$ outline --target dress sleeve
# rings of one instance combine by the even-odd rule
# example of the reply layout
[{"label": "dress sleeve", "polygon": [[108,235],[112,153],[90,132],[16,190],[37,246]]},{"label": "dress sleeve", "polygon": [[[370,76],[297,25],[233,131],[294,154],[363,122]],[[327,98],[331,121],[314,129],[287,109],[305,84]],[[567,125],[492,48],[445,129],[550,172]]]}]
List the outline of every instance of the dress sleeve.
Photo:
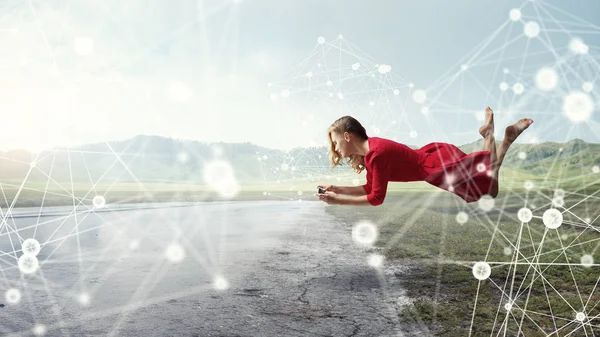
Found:
[{"label": "dress sleeve", "polygon": [[391,165],[389,160],[385,154],[376,154],[372,161],[371,168],[372,180],[366,184],[371,186],[370,192],[367,196],[367,199],[371,205],[375,206],[379,205],[383,203],[386,195],[390,175]]},{"label": "dress sleeve", "polygon": [[362,186],[365,191],[367,195],[371,193],[372,185],[372,172],[373,171],[367,170],[366,178],[367,182],[366,184]]}]

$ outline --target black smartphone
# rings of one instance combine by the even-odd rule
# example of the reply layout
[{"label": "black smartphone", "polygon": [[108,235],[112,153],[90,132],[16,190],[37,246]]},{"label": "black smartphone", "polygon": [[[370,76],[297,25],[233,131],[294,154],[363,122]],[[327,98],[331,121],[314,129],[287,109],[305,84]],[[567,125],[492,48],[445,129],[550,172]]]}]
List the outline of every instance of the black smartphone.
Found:
[{"label": "black smartphone", "polygon": [[318,187],[318,194],[322,194],[325,193],[325,189],[324,189],[320,187]]}]

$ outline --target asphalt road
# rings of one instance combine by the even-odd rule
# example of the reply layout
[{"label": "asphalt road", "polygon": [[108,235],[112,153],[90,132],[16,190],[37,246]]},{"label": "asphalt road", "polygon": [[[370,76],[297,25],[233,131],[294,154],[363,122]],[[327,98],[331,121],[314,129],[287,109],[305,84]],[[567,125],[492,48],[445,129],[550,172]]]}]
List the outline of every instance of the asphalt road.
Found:
[{"label": "asphalt road", "polygon": [[[0,299],[0,332],[4,335],[37,336],[371,336],[404,336],[395,311],[404,300],[403,291],[395,283],[393,274],[402,272],[401,266],[384,265],[379,269],[368,264],[369,254],[352,239],[352,224],[340,223],[325,213],[325,207],[332,207],[321,202],[249,201],[245,202],[217,202],[153,208],[158,205],[137,205],[130,208],[92,210],[55,207],[41,215],[38,209],[15,209],[8,217],[3,209],[5,222],[0,232],[1,266],[0,284],[4,293],[11,288],[21,293],[17,303],[3,295]],[[40,242],[41,249],[37,256],[40,266],[33,274],[22,274],[17,267],[18,258],[23,255],[19,242],[32,237]]]}]

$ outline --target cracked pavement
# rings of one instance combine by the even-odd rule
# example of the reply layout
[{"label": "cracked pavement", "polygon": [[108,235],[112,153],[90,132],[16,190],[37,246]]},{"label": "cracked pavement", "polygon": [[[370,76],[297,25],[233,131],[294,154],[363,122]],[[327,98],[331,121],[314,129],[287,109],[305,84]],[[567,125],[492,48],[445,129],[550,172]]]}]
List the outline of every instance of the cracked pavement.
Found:
[{"label": "cracked pavement", "polygon": [[[385,266],[379,270],[368,265],[369,254],[352,240],[352,224],[336,222],[325,210],[326,205],[321,202],[260,202],[211,203],[168,210],[139,210],[92,215],[80,223],[81,231],[99,222],[110,223],[126,220],[135,224],[115,230],[116,226],[110,225],[80,234],[82,267],[72,246],[65,245],[70,254],[55,255],[42,265],[43,281],[39,276],[27,275],[23,285],[16,285],[25,293],[20,304],[0,307],[4,319],[0,332],[31,336],[34,324],[45,324],[47,336],[77,335],[98,336],[351,336],[406,336],[396,314],[401,302],[406,302],[403,289],[393,282],[402,266]],[[196,251],[186,248],[186,258],[174,265],[160,256],[173,237],[173,225],[147,223],[157,219],[178,224],[177,230]],[[144,231],[141,248],[132,253],[117,247],[130,241],[118,237],[138,235],[142,227]],[[228,282],[228,289],[218,291],[214,286],[214,275],[222,275]],[[90,304],[81,306],[75,299],[83,288],[90,296]],[[51,230],[38,226],[38,235],[42,237]],[[19,228],[23,228],[25,219],[16,219]],[[91,244],[94,233],[100,238],[95,244]],[[2,248],[10,251],[2,240]],[[40,262],[45,260],[40,252]]]}]

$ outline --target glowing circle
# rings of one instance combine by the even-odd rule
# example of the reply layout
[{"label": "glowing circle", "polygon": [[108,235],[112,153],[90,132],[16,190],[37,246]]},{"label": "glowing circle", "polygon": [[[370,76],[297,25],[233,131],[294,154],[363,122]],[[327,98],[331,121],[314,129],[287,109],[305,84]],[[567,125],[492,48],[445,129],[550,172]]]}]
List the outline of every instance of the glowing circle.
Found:
[{"label": "glowing circle", "polygon": [[555,229],[559,227],[562,223],[563,219],[562,213],[556,209],[552,208],[545,211],[542,217],[543,222],[545,226],[551,229]]},{"label": "glowing circle", "polygon": [[533,38],[539,35],[540,31],[540,27],[538,23],[533,21],[528,21],[524,26],[524,33],[527,37],[532,38]]},{"label": "glowing circle", "polygon": [[36,256],[35,255],[27,254],[23,254],[18,260],[18,264],[19,270],[25,274],[29,274],[33,273],[37,270],[39,266],[39,262]]},{"label": "glowing circle", "polygon": [[369,256],[368,263],[369,265],[373,267],[380,267],[382,264],[384,257],[378,254],[372,254]]},{"label": "glowing circle", "polygon": [[556,71],[552,68],[544,67],[537,72],[535,79],[536,84],[537,88],[543,91],[550,91],[556,88],[558,81],[558,75]]},{"label": "glowing circle", "polygon": [[589,48],[582,40],[578,38],[574,38],[569,42],[569,46],[568,46],[570,51],[575,54],[587,54],[589,50]]},{"label": "glowing circle", "polygon": [[33,329],[33,334],[37,336],[42,336],[46,334],[47,330],[45,326],[45,325],[40,324],[36,324],[34,328]]},{"label": "glowing circle", "polygon": [[488,278],[491,274],[491,268],[488,263],[484,262],[477,262],[473,267],[472,272],[475,278],[479,280],[484,280]]},{"label": "glowing circle", "polygon": [[493,209],[495,205],[495,201],[491,196],[486,194],[487,195],[483,195],[478,201],[478,204],[479,208],[486,212],[489,211]]},{"label": "glowing circle", "polygon": [[184,248],[180,245],[175,243],[174,244],[170,244],[167,248],[165,253],[169,261],[176,263],[182,261],[185,256]]},{"label": "glowing circle", "polygon": [[222,160],[214,160],[207,163],[204,168],[203,177],[206,184],[212,187],[217,189],[226,183],[233,178],[234,172],[231,164],[226,161]]},{"label": "glowing circle", "polygon": [[93,206],[96,208],[104,208],[106,203],[105,198],[102,196],[95,196],[92,201]]},{"label": "glowing circle", "polygon": [[20,302],[21,298],[21,293],[18,289],[12,288],[11,288],[7,290],[5,294],[5,300],[10,304],[16,304]]},{"label": "glowing circle", "polygon": [[227,289],[229,285],[227,280],[224,278],[220,276],[219,276],[214,279],[214,285],[215,289],[219,290],[223,290]]},{"label": "glowing circle", "polygon": [[389,65],[379,65],[378,70],[379,72],[383,74],[388,73],[391,71],[391,66]]},{"label": "glowing circle", "polygon": [[457,212],[456,219],[457,223],[461,224],[465,224],[468,221],[469,217],[467,213],[462,211],[458,213]]},{"label": "glowing circle", "polygon": [[513,92],[517,95],[519,95],[523,93],[524,92],[524,88],[523,84],[519,83],[517,83],[513,85]]},{"label": "glowing circle", "polygon": [[521,16],[521,12],[520,10],[515,8],[515,9],[510,10],[509,14],[509,18],[513,21],[517,21],[520,20]]},{"label": "glowing circle", "polygon": [[524,207],[519,210],[517,214],[520,221],[526,223],[528,223],[532,218],[533,217],[532,212],[529,208]]},{"label": "glowing circle", "polygon": [[586,254],[581,257],[581,265],[584,267],[588,268],[593,266],[594,262],[594,260],[592,255]]},{"label": "glowing circle", "polygon": [[372,245],[375,241],[378,236],[377,228],[374,225],[367,221],[362,221],[353,226],[352,233],[352,237],[354,241],[362,245]]},{"label": "glowing circle", "polygon": [[595,104],[587,93],[579,92],[575,91],[564,97],[562,108],[563,114],[573,122],[578,122],[587,121],[593,113]]}]

